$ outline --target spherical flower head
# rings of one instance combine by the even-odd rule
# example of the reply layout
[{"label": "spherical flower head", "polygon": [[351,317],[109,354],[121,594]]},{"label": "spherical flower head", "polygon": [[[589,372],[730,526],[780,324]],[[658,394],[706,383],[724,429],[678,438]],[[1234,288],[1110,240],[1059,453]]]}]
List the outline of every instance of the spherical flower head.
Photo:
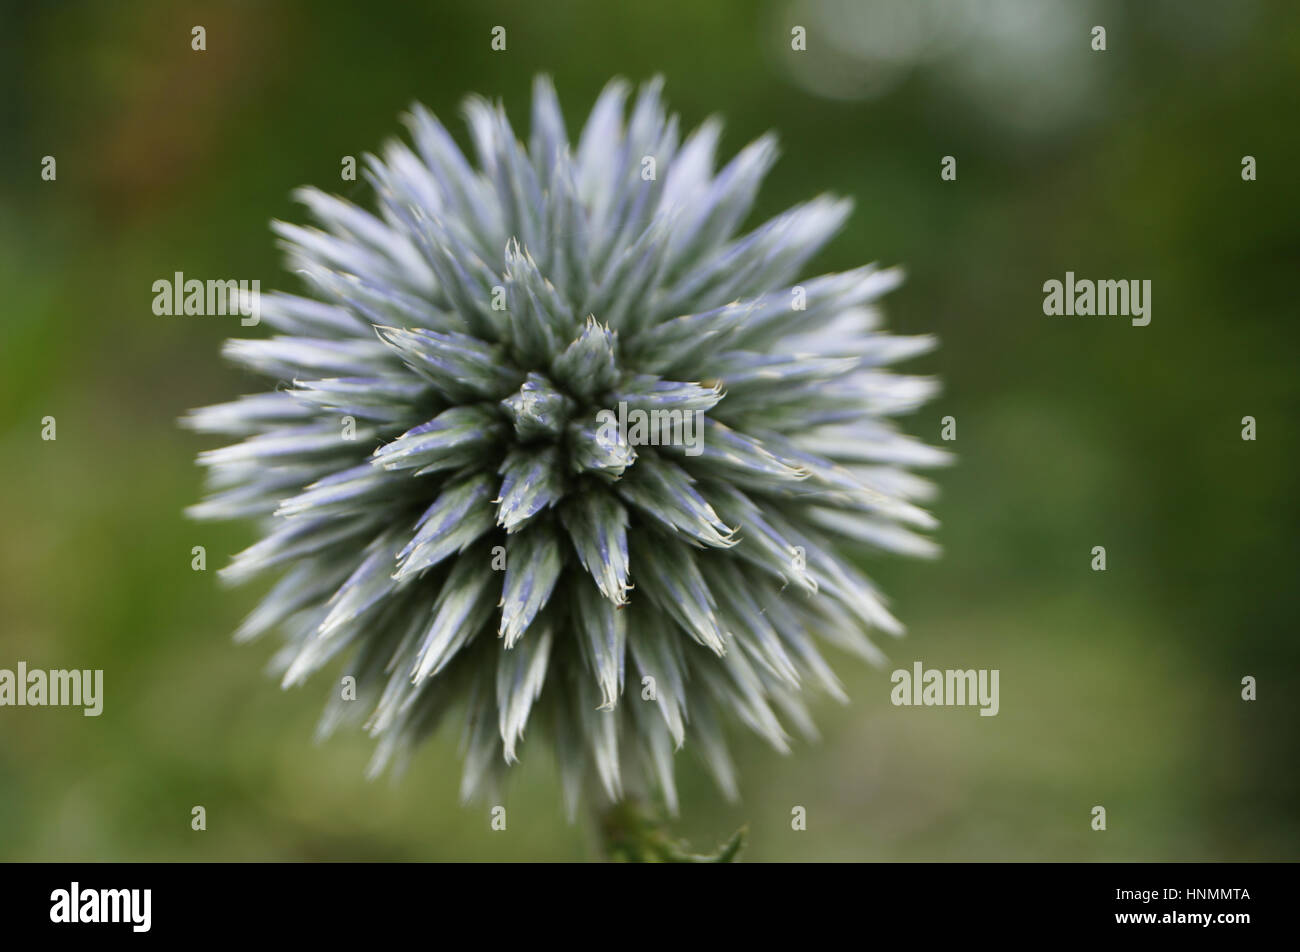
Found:
[{"label": "spherical flower head", "polygon": [[298,193],[321,228],[274,225],[310,294],[268,294],[259,310],[276,337],[227,342],[226,356],[275,382],[273,390],[192,412],[189,426],[240,441],[202,454],[212,493],[191,512],[202,518],[262,518],[266,534],[222,571],[232,581],[276,570],[283,575],[238,631],[241,639],[279,628],[288,640],[277,661],[289,686],[339,657],[356,691],[334,689],[321,729],[355,715],[379,741],[373,770],[409,752],[444,720],[463,725],[465,797],[493,789],[521,752],[526,727],[553,747],[570,811],[584,791],[612,798],[657,791],[675,811],[674,752],[693,746],[729,797],[737,788],[724,734],[737,721],[785,752],[788,726],[811,735],[805,689],[844,694],[818,643],[880,659],[868,633],[902,630],[869,580],[844,557],[847,546],[929,555],[931,518],[915,504],[931,487],[908,468],[941,463],[946,455],[904,436],[890,421],[933,395],[934,382],[884,369],[934,342],[884,334],[872,302],[899,282],[899,272],[867,266],[796,283],[803,266],[845,222],[849,202],[821,196],[738,235],[776,153],[772,137],[761,137],[715,173],[720,124],[712,119],[683,139],[661,103],[659,80],[644,85],[627,115],[628,85],[615,80],[602,92],[573,150],[550,81],[535,82],[529,145],[518,142],[501,107],[473,97],[464,105],[478,165],[470,163],[438,120],[417,105],[407,119],[415,150],[396,142],[366,161],[377,214],[309,188]]}]

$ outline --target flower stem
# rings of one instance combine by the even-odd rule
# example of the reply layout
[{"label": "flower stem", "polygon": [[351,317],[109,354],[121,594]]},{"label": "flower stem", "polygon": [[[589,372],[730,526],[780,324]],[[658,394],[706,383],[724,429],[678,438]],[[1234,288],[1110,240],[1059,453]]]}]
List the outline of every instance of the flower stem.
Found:
[{"label": "flower stem", "polygon": [[609,859],[616,862],[666,862],[711,863],[735,862],[747,836],[747,827],[742,827],[712,854],[698,854],[690,852],[688,844],[671,836],[667,829],[667,818],[662,812],[632,799],[625,799],[612,804],[602,816],[600,824],[605,851]]}]

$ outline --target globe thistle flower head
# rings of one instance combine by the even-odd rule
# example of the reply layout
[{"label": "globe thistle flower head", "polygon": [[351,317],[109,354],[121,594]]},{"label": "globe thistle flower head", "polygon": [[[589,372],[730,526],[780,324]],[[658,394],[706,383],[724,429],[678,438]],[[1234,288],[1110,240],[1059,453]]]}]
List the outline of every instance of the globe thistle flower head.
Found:
[{"label": "globe thistle flower head", "polygon": [[222,571],[233,582],[276,571],[281,577],[236,633],[242,640],[279,628],[287,644],[276,660],[287,687],[338,659],[356,682],[356,700],[334,691],[321,730],[357,717],[378,740],[374,769],[403,759],[444,720],[463,728],[465,797],[495,787],[535,732],[554,748],[569,809],[588,786],[611,799],[656,789],[675,810],[674,752],[694,747],[728,797],[738,788],[725,736],[737,722],[785,752],[791,729],[814,734],[804,698],[810,690],[844,694],[821,649],[825,644],[879,660],[870,632],[902,630],[871,582],[844,556],[849,545],[927,556],[932,519],[916,505],[930,487],[909,469],[943,462],[945,455],[902,434],[892,421],[933,394],[934,382],[886,369],[934,342],[885,334],[873,302],[900,281],[899,272],[868,266],[798,282],[804,265],[843,225],[850,203],[824,195],[741,232],[777,150],[767,135],[715,169],[720,124],[712,119],[685,137],[663,107],[657,79],[634,98],[621,80],[604,89],[573,148],[551,83],[537,80],[527,147],[517,139],[501,107],[473,97],[464,105],[476,162],[469,161],[437,119],[417,105],[406,119],[415,148],[396,142],[366,160],[378,207],[374,213],[310,188],[297,193],[320,227],[274,226],[309,293],[264,296],[260,313],[276,336],[227,342],[226,356],[268,380],[268,391],[192,412],[188,426],[238,441],[201,454],[211,489],[195,517],[263,520],[266,533]]}]

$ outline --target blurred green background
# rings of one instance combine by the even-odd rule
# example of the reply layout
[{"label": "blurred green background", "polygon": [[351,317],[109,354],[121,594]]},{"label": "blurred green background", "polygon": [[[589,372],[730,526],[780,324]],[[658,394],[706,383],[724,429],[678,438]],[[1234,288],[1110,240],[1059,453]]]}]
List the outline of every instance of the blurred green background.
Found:
[{"label": "blurred green background", "polygon": [[[754,220],[827,189],[855,198],[856,213],[812,273],[877,261],[906,264],[910,279],[886,304],[892,328],[941,336],[942,348],[907,367],[943,378],[945,394],[905,423],[936,444],[942,416],[956,417],[958,465],[938,473],[941,561],[866,560],[910,632],[886,646],[891,666],[1000,668],[1002,712],[890,706],[888,671],[840,661],[852,704],[817,703],[824,739],[783,757],[735,731],[744,802],[722,802],[688,748],[679,757],[684,811],[675,828],[703,848],[748,821],[751,860],[1296,860],[1300,838],[1296,710],[1297,328],[1300,10],[1294,3],[913,2],[664,0],[648,3],[162,2],[6,4],[0,33],[0,666],[105,668],[106,706],[97,720],[72,709],[0,708],[0,860],[571,860],[599,855],[590,827],[565,823],[548,751],[526,745],[508,800],[509,831],[491,832],[485,805],[460,806],[454,733],[429,744],[400,784],[363,779],[372,743],[358,731],[315,746],[311,736],[331,680],[284,693],[262,672],[275,643],[238,647],[228,639],[258,591],[220,587],[214,571],[254,538],[252,527],[188,523],[180,512],[200,494],[195,452],[215,443],[176,429],[183,411],[261,388],[219,359],[220,340],[243,333],[232,318],[156,318],[151,283],[172,274],[246,278],[293,290],[267,226],[272,217],[303,220],[288,192],[307,182],[366,202],[366,185],[339,181],[340,157],[377,149],[413,99],[429,105],[465,144],[458,103],[470,91],[501,98],[524,128],[531,76],[553,74],[573,133],[608,77],[665,75],[669,102],[688,126],[724,114],[726,156],[770,127],[783,143]],[[1152,280],[1152,322],[1043,316],[1041,285],[1069,270],[1090,277]],[[207,546],[209,571],[190,571],[191,546]],[[941,156],[957,157],[958,181],[940,181]],[[1108,572],[1090,571],[1092,546],[1107,547]],[[192,805],[207,807],[208,831],[190,831]],[[1241,181],[1241,156],[1257,157],[1258,182]],[[807,26],[808,51],[789,50],[794,24]],[[57,181],[40,181],[41,156],[57,157]],[[1088,48],[1094,23],[1107,27],[1106,52]],[[1258,701],[1240,700],[1242,676],[1258,678]],[[207,52],[190,50],[191,26],[207,28]],[[790,830],[791,806],[807,807],[807,831]],[[507,26],[507,52],[488,48],[496,24]],[[58,441],[40,440],[43,416],[57,417]],[[1108,830],[1091,831],[1090,809],[1107,807]],[[1257,441],[1240,439],[1242,416],[1258,419]]]}]

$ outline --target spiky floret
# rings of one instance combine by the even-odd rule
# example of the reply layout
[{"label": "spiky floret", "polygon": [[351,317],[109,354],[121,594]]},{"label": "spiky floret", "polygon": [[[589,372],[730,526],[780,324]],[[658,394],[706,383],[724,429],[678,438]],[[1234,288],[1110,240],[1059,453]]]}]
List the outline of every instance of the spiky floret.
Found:
[{"label": "spiky floret", "polygon": [[[530,725],[543,729],[555,751],[570,809],[589,780],[610,799],[656,787],[674,809],[673,753],[689,739],[728,796],[737,791],[723,727],[736,719],[785,751],[788,724],[811,736],[805,688],[844,695],[816,641],[878,659],[866,631],[901,631],[873,584],[839,554],[847,543],[929,555],[931,518],[915,504],[930,488],[908,468],[942,463],[946,455],[902,435],[890,420],[932,396],[932,380],[890,373],[884,365],[929,349],[933,339],[884,334],[872,302],[899,283],[899,272],[868,267],[792,283],[848,216],[849,202],[820,196],[738,236],[776,148],[763,136],[715,173],[716,119],[681,140],[676,116],[665,116],[658,79],[642,87],[624,124],[628,85],[616,80],[603,91],[572,151],[552,84],[535,82],[529,146],[517,142],[501,107],[473,97],[464,105],[478,166],[471,165],[439,122],[418,105],[406,119],[416,148],[393,142],[366,164],[380,207],[377,215],[310,188],[297,193],[321,228],[275,223],[291,264],[312,285],[309,297],[278,293],[263,298],[260,312],[277,336],[227,342],[227,357],[278,382],[274,390],[192,412],[188,426],[241,441],[202,454],[212,494],[191,510],[198,518],[264,518],[266,534],[222,572],[231,581],[278,569],[285,574],[237,632],[241,639],[282,628],[284,685],[296,684],[339,655],[357,681],[358,701],[333,697],[321,729],[360,713],[378,742],[374,770],[409,751],[452,712],[464,725],[466,798],[499,781]],[[702,412],[701,444],[640,445],[601,412],[624,410]]]}]

